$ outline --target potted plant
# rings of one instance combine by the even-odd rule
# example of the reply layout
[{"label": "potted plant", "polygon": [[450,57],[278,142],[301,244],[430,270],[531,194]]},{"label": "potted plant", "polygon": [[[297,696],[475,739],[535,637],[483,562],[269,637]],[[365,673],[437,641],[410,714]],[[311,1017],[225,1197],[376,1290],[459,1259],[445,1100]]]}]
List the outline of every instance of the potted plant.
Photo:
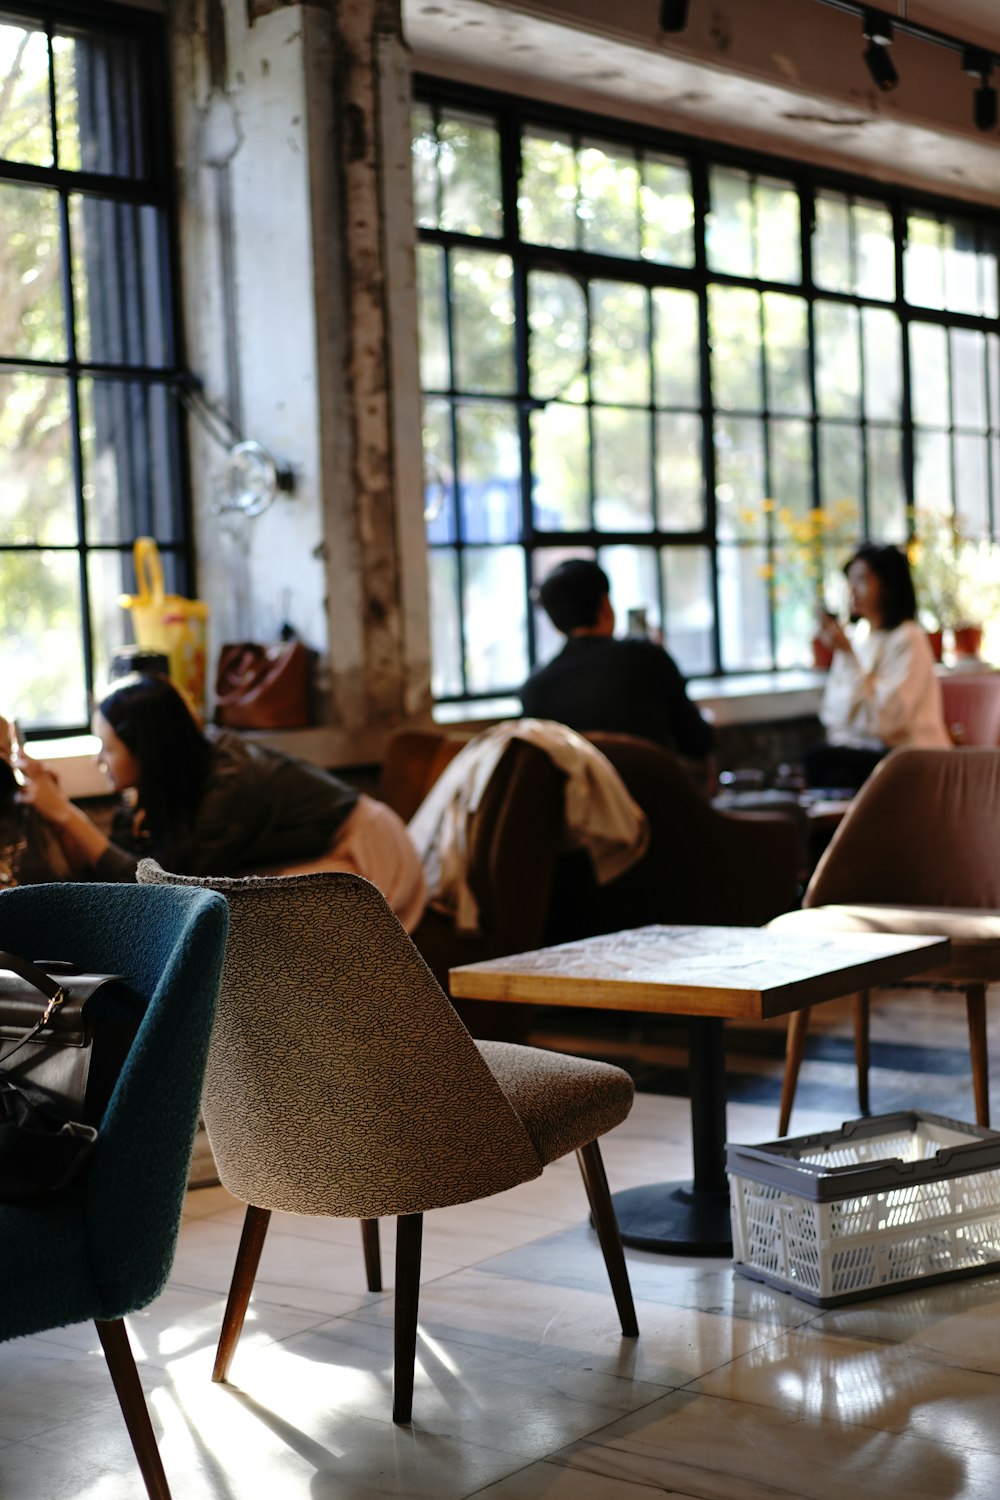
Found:
[{"label": "potted plant", "polygon": [[801,635],[807,630],[811,638],[814,665],[821,669],[829,668],[833,654],[813,633],[818,610],[838,601],[835,596],[831,601],[831,588],[840,588],[839,576],[845,552],[858,541],[859,511],[854,500],[844,498],[800,514],[774,501],[764,500],[763,507],[771,517],[772,563],[767,570],[779,618],[789,631]]},{"label": "potted plant", "polygon": [[987,539],[973,539],[966,534],[961,518],[936,511],[916,511],[913,516],[914,538],[908,549],[921,617],[933,644],[935,633],[939,639],[949,630],[956,656],[978,658],[985,628],[1000,621],[1000,554],[997,544]]}]

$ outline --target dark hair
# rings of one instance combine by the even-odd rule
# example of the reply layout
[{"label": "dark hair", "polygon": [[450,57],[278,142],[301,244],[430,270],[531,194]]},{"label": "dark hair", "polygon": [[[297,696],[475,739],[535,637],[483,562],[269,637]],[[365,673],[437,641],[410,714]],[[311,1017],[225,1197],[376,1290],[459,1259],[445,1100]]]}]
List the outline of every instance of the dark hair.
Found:
[{"label": "dark hair", "polygon": [[845,576],[854,562],[863,561],[881,584],[882,623],[884,628],[893,629],[905,620],[915,619],[917,612],[916,596],[907,557],[904,551],[894,545],[883,545],[867,542],[860,545],[844,566]]},{"label": "dark hair", "polygon": [[213,751],[184,698],[168,679],[159,675],[135,673],[116,680],[97,709],[132,754],[138,765],[137,801],[144,814],[144,827],[150,837],[152,852],[171,870],[181,867]]},{"label": "dark hair", "polygon": [[555,627],[565,635],[578,628],[591,628],[596,624],[602,601],[609,596],[610,588],[608,577],[595,561],[572,557],[558,565],[550,572],[537,591],[538,598]]}]

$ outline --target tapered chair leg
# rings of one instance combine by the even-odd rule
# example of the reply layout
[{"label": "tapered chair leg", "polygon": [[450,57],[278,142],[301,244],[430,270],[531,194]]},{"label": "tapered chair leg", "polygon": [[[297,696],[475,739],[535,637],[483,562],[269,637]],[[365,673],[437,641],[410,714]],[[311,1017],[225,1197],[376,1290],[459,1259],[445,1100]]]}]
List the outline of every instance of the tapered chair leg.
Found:
[{"label": "tapered chair leg", "polygon": [[382,1292],[382,1284],[380,1251],[379,1220],[375,1218],[361,1218],[360,1223],[367,1284],[369,1292]]},{"label": "tapered chair leg", "polygon": [[145,1486],[150,1500],[171,1500],[170,1492],[124,1322],[119,1319],[111,1321],[96,1321],[96,1326]]},{"label": "tapered chair leg", "polygon": [[990,1123],[989,1076],[986,1025],[986,987],[983,983],[965,986],[973,1087],[977,1124],[988,1127]]},{"label": "tapered chair leg", "polygon": [[610,1195],[599,1145],[596,1139],[577,1150],[576,1154],[590,1206],[593,1223],[597,1232],[608,1273],[624,1337],[638,1337],[639,1332],[629,1278],[618,1225]]},{"label": "tapered chair leg", "polygon": [[811,1011],[810,1007],[804,1007],[789,1016],[786,1041],[786,1055],[779,1114],[778,1134],[783,1137],[787,1134],[797,1086],[798,1077],[804,1053],[805,1043]]},{"label": "tapered chair leg", "polygon": [[397,1217],[394,1330],[393,1423],[405,1424],[411,1421],[414,1380],[423,1217],[421,1213]]},{"label": "tapered chair leg", "polygon": [[859,1110],[862,1115],[866,1116],[870,1114],[869,1073],[870,1071],[870,992],[866,990],[854,995],[855,1029],[855,1054],[857,1073]]},{"label": "tapered chair leg", "polygon": [[224,1382],[227,1378],[230,1363],[241,1333],[270,1218],[271,1211],[248,1205],[218,1346],[212,1378],[216,1382]]}]

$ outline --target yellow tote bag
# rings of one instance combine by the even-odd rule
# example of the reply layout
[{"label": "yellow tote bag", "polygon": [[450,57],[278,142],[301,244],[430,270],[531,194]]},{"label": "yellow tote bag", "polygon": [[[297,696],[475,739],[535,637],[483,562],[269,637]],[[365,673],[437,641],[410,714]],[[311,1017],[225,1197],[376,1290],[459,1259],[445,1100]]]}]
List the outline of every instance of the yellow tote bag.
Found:
[{"label": "yellow tote bag", "polygon": [[168,655],[171,680],[185,695],[202,721],[206,715],[206,670],[208,605],[204,602],[166,593],[161,559],[155,539],[140,536],[134,544],[133,555],[138,594],[122,594],[118,602],[131,613],[136,641],[139,646],[164,652]]}]

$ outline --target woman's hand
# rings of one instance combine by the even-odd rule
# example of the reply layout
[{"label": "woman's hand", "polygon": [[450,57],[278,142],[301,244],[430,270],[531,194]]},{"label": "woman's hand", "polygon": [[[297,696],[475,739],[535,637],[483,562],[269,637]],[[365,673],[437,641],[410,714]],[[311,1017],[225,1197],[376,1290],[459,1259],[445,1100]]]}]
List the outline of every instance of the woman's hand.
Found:
[{"label": "woman's hand", "polygon": [[14,758],[14,768],[22,774],[24,780],[17,801],[32,806],[43,819],[57,825],[64,825],[70,822],[75,810],[72,803],[61,790],[57,777],[46,764],[21,753]]},{"label": "woman's hand", "polygon": [[841,622],[834,615],[822,610],[817,617],[817,636],[830,650],[851,653],[853,648]]},{"label": "woman's hand", "polygon": [[0,760],[10,763],[12,759],[12,727],[10,722],[0,714]]}]

